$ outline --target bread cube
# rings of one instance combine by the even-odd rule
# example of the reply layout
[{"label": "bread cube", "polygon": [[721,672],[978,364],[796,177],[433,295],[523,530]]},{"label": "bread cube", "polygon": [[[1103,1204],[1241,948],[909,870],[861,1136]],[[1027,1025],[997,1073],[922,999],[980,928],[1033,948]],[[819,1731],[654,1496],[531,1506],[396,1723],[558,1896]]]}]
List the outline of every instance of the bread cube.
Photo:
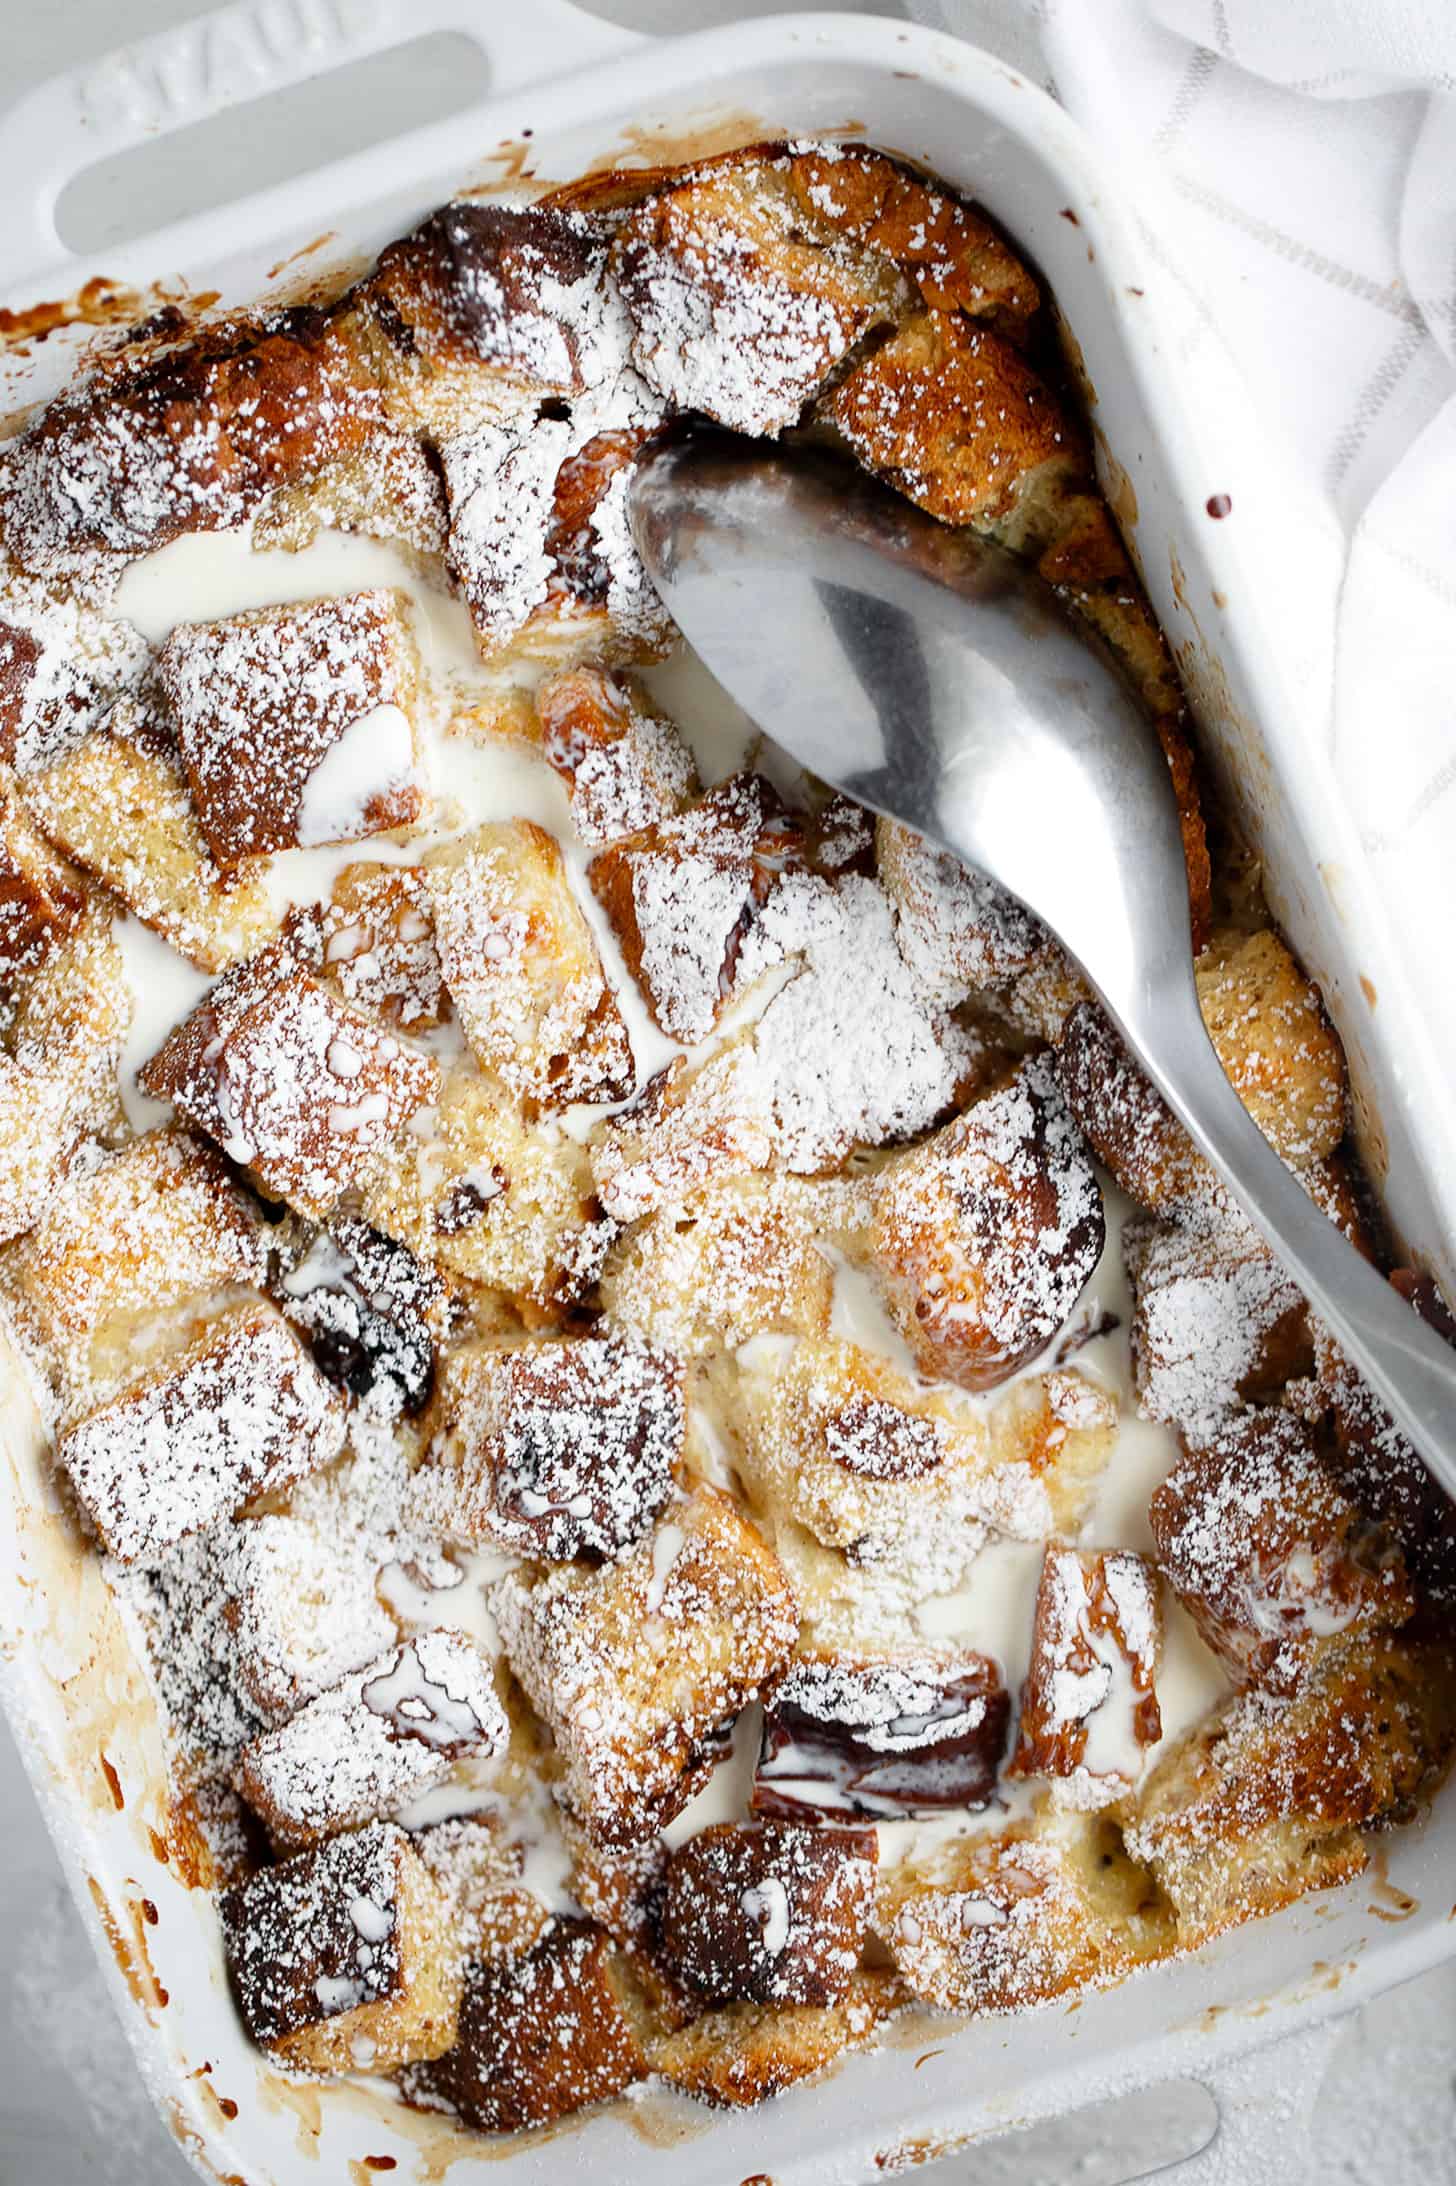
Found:
[{"label": "bread cube", "polygon": [[929,989],[958,1001],[974,991],[1001,988],[1018,979],[1049,950],[1047,930],[1006,891],[898,822],[882,818],[876,824],[876,864],[880,880],[895,909],[897,938],[903,955]]},{"label": "bread cube", "polygon": [[1037,1591],[1029,1667],[1021,1698],[1019,1739],[1011,1773],[1050,1778],[1057,1803],[1091,1810],[1112,1803],[1131,1789],[1141,1772],[1145,1751],[1161,1739],[1162,1725],[1155,1683],[1161,1648],[1162,1623],[1155,1571],[1146,1558],[1129,1551],[1093,1551],[1047,1546]]},{"label": "bread cube", "polygon": [[464,1757],[489,1758],[506,1746],[508,1727],[489,1665],[461,1633],[436,1629],[409,1638],[311,1701],[280,1726],[264,1732],[244,1749],[235,1778],[238,1791],[264,1822],[274,1843],[285,1850],[307,1845],[393,1811],[442,1781]]},{"label": "bread cube", "polygon": [[166,1127],[143,1134],[93,1166],[78,1167],[54,1190],[32,1232],[7,1255],[6,1284],[20,1298],[24,1327],[33,1334],[65,1408],[124,1377],[151,1346],[153,1331],[189,1302],[203,1308],[219,1294],[261,1283],[267,1264],[257,1209],[233,1183],[220,1157],[184,1130]]},{"label": "bread cube", "polygon": [[[94,583],[95,571],[67,572],[67,581],[56,583],[28,575],[0,550],[0,759],[24,781],[83,740],[100,724],[113,700],[145,679],[150,651],[140,631],[112,613],[107,582]],[[7,441],[5,521],[14,504],[16,483],[26,469],[19,442]]]},{"label": "bread cube", "polygon": [[699,791],[694,761],[672,723],[652,710],[639,691],[603,669],[587,664],[547,678],[535,696],[544,757],[567,784],[576,831],[583,842],[597,846],[632,836],[676,815]]},{"label": "bread cube", "polygon": [[886,261],[815,234],[782,174],[765,162],[714,164],[633,207],[622,223],[613,251],[614,271],[633,324],[632,363],[676,410],[702,412],[734,430],[773,436],[795,423],[811,396],[868,331],[893,316],[902,286]]},{"label": "bread cube", "polygon": [[609,305],[604,287],[606,228],[588,216],[547,208],[462,200],[441,207],[409,235],[389,244],[351,301],[370,343],[391,418],[437,442],[487,419],[531,414],[540,395],[577,395],[597,376]]},{"label": "bread cube", "polygon": [[1252,1411],[1208,1440],[1192,1442],[1152,1499],[1148,1514],[1160,1565],[1210,1645],[1228,1664],[1239,1682],[1289,1687],[1305,1674],[1311,1657],[1340,1637],[1402,1623],[1414,1608],[1404,1560],[1387,1529],[1370,1521],[1322,1460],[1310,1430],[1285,1410]]},{"label": "bread cube", "polygon": [[[1327,1432],[1328,1454],[1339,1483],[1358,1506],[1386,1528],[1402,1548],[1408,1569],[1424,1593],[1443,1607],[1456,1600],[1456,1508],[1372,1390],[1322,1326],[1314,1324],[1315,1371],[1309,1381],[1286,1391],[1286,1402]],[[1391,1279],[1410,1303],[1448,1341],[1456,1341],[1450,1314],[1433,1282],[1409,1269],[1395,1271]]]},{"label": "bread cube", "polygon": [[493,1604],[510,1666],[555,1739],[563,1765],[563,1797],[595,1838],[607,1844],[630,1844],[651,1836],[686,1805],[719,1759],[726,1727],[784,1666],[799,1623],[795,1601],[776,1557],[727,1496],[704,1485],[664,1514],[651,1536],[618,1562],[595,1570],[573,1565],[509,1574],[495,1587]]},{"label": "bread cube", "polygon": [[782,950],[755,946],[755,929],[782,875],[803,866],[801,830],[764,777],[741,773],[716,786],[695,804],[644,829],[639,835],[603,849],[590,865],[590,883],[608,915],[628,966],[661,1030],[689,1044],[706,1037],[739,985],[748,983],[781,957]]},{"label": "bread cube", "polygon": [[117,1080],[122,1046],[131,1011],[131,993],[107,911],[93,899],[71,932],[56,938],[42,964],[15,976],[0,1003],[0,1103],[12,1157],[0,1179],[0,1243],[23,1234],[38,1220],[80,1142],[90,1134],[111,1139],[125,1128]]},{"label": "bread cube", "polygon": [[444,980],[476,1059],[521,1098],[551,1110],[577,1101],[618,1100],[631,1090],[635,1075],[626,1029],[587,922],[573,895],[556,839],[530,821],[488,824],[429,853],[424,868]]},{"label": "bread cube", "polygon": [[55,945],[74,932],[85,916],[88,898],[75,877],[28,823],[12,787],[0,784],[0,998],[0,1007],[8,1017],[15,983],[36,974]]},{"label": "bread cube", "polygon": [[1239,1921],[1271,1912],[1312,1890],[1329,1888],[1362,1870],[1368,1858],[1358,1831],[1406,1815],[1440,1776],[1456,1740],[1456,1681],[1448,1643],[1377,1632],[1356,1632],[1318,1654],[1301,1682],[1287,1695],[1253,1689],[1238,1695],[1162,1757],[1124,1816],[1127,1851],[1145,1865],[1174,1913],[1178,1945],[1191,1948]]},{"label": "bread cube", "polygon": [[144,1091],[171,1102],[181,1115],[219,1142],[230,1159],[252,1170],[265,1191],[319,1217],[350,1189],[362,1189],[372,1176],[375,1156],[403,1134],[417,1111],[433,1102],[439,1090],[439,1065],[344,1004],[316,980],[298,970],[287,944],[275,945],[224,975],[138,1074]]},{"label": "bread cube", "polygon": [[[636,460],[654,438],[662,420],[663,404],[636,374],[627,369],[614,375],[609,387],[594,392],[573,430],[574,446],[556,470],[542,551],[551,564],[543,600],[526,625],[528,642],[539,632],[540,647],[616,662],[648,662],[665,656],[674,640],[674,626],[638,552],[628,516],[627,497]],[[580,439],[593,410],[608,427]]]},{"label": "bread cube", "polygon": [[887,1165],[877,1180],[873,1251],[889,1308],[923,1370],[977,1390],[995,1387],[1044,1347],[1063,1325],[1098,1263],[1105,1237],[1101,1196],[1092,1164],[1045,1056],[1032,1056],[998,1089],[984,1096],[926,1143]]},{"label": "bread cube", "polygon": [[156,350],[124,369],[98,375],[52,401],[15,445],[10,489],[0,519],[6,543],[24,568],[47,575],[89,574],[100,558],[146,554],[182,533],[238,526],[267,489],[309,474],[377,429],[379,397],[338,326],[323,311],[296,307],[271,316],[263,327],[245,318],[208,328],[205,338]]},{"label": "bread cube", "polygon": [[547,543],[552,527],[556,478],[572,447],[573,429],[565,419],[552,417],[531,424],[483,422],[444,441],[440,451],[449,510],[447,558],[451,575],[468,608],[482,656],[492,662],[510,650],[530,650],[520,635],[548,602],[554,565]]},{"label": "bread cube", "polygon": [[387,1422],[422,1411],[434,1383],[436,1340],[448,1320],[447,1294],[441,1281],[403,1245],[355,1218],[336,1215],[329,1227],[290,1240],[281,1253],[272,1291],[285,1317],[306,1339],[315,1361],[334,1383],[344,1389],[366,1418]]},{"label": "bread cube", "polygon": [[541,2126],[619,2094],[648,2073],[645,2017],[622,1955],[588,1922],[561,1918],[525,1953],[471,1965],[466,1972],[457,2043],[444,2057],[410,2071],[403,2083],[407,2099],[428,2107],[450,2109],[477,2132],[506,2133]]},{"label": "bread cube", "polygon": [[553,1311],[575,1302],[592,1288],[616,1230],[596,1197],[587,1149],[567,1133],[527,1122],[468,1058],[445,1071],[435,1107],[418,1115],[410,1130],[377,1160],[362,1191],[362,1210],[371,1224],[406,1243],[418,1259],[437,1263],[445,1272]]},{"label": "bread cube", "polygon": [[709,1185],[647,1217],[613,1244],[602,1275],[601,1296],[606,1320],[636,1340],[664,1346],[685,1359],[719,1349],[731,1351],[758,1334],[825,1335],[828,1330],[834,1287],[834,1265],[816,1241],[821,1236],[832,1245],[869,1208],[864,1181],[836,1180],[821,1191],[812,1180],[742,1176]]},{"label": "bread cube", "polygon": [[620,1557],[642,1537],[669,1499],[685,1427],[682,1368],[673,1356],[613,1337],[587,1336],[520,1346],[465,1345],[446,1353],[439,1390],[427,1426],[431,1462],[414,1482],[440,1517],[441,1529],[474,1545],[502,1547],[539,1561]]},{"label": "bread cube", "polygon": [[[1274,1150],[1295,1170],[1309,1170],[1333,1154],[1345,1131],[1346,1086],[1343,1053],[1325,1017],[1317,990],[1303,977],[1278,935],[1267,932],[1217,935],[1196,967],[1199,1002],[1212,1041],[1231,1083]],[[1059,1074],[1068,1102],[1094,1150],[1123,1188],[1153,1212],[1170,1212],[1223,1198],[1215,1174],[1095,1005],[1083,1004],[1067,1020],[1060,1045]]]},{"label": "bread cube", "polygon": [[1176,1223],[1148,1217],[1126,1223],[1122,1236],[1124,1262],[1135,1301],[1130,1345],[1139,1405],[1145,1416],[1174,1425],[1201,1441],[1252,1405],[1274,1400],[1285,1384],[1313,1363],[1307,1302],[1254,1229],[1239,1218],[1190,1214]]},{"label": "bread cube", "polygon": [[216,972],[258,949],[279,924],[255,860],[222,868],[214,859],[200,827],[174,733],[161,707],[149,698],[119,698],[93,733],[73,744],[27,779],[27,798],[45,832],[73,860],[104,883],[143,922],[200,968]]},{"label": "bread cube", "polygon": [[1013,548],[1021,543],[1030,503],[1087,475],[1086,452],[1070,414],[1016,346],[991,327],[958,314],[923,309],[909,314],[887,340],[865,353],[834,383],[819,408],[863,466],[942,522],[985,531]]},{"label": "bread cube", "polygon": [[[837,1551],[883,1594],[910,1601],[962,1585],[992,1523],[1034,1532],[1046,1515],[1047,1500],[1019,1451],[990,1433],[986,1415],[953,1392],[916,1382],[880,1355],[843,1340],[803,1338],[788,1347],[771,1340],[740,1355],[741,1442],[736,1465],[754,1504],[772,1523],[776,1539],[802,1528],[824,1547]],[[1101,1438],[1106,1422],[1090,1421]]]},{"label": "bread cube", "polygon": [[591,1147],[591,1166],[604,1207],[615,1220],[626,1224],[660,1211],[673,1215],[679,1206],[717,1191],[747,1189],[744,1173],[767,1168],[774,1156],[774,1133],[765,1106],[751,1033],[732,1037],[696,1067],[679,1055],[649,1080],[634,1100],[607,1119]]},{"label": "bread cube", "polygon": [[529,1890],[519,1885],[525,1858],[522,1846],[510,1840],[496,1811],[456,1815],[412,1831],[412,1845],[448,1904],[452,1939],[466,1961],[518,1957],[539,1939],[552,1920],[547,1907]]},{"label": "bread cube", "polygon": [[1016,339],[1039,306],[1039,289],[1024,264],[976,207],[866,145],[826,141],[792,145],[781,161],[789,191],[803,215],[893,262],[935,309],[964,311],[971,318],[988,320]]},{"label": "bread cube", "polygon": [[212,1564],[238,1686],[266,1723],[283,1721],[352,1672],[365,1669],[395,1637],[395,1624],[375,1591],[385,1551],[365,1535],[338,1531],[328,1533],[301,1516],[273,1511],[219,1528]]},{"label": "bread cube", "polygon": [[1155,1885],[1122,1851],[1113,1824],[1091,1816],[1049,1816],[1007,1828],[1001,1835],[957,1839],[892,1871],[881,1885],[875,1921],[901,1979],[918,2000],[939,2010],[980,2015],[1015,2011],[1122,1977],[1135,1965],[1163,1954],[1173,1940]]},{"label": "bread cube", "polygon": [[845,1652],[803,1644],[765,1707],[762,1744],[751,1797],[754,1813],[801,1822],[849,1814],[884,1821],[932,1816],[949,1809],[980,1810],[993,1796],[1007,1737],[1011,1701],[993,1660],[972,1650],[921,1648],[879,1652],[864,1646]]},{"label": "bread cube", "polygon": [[320,969],[350,1004],[412,1032],[440,1024],[448,1011],[427,878],[422,868],[360,862],[346,867],[336,878],[329,901],[318,909]]},{"label": "bread cube", "polygon": [[668,1859],[661,1919],[664,1948],[674,1970],[689,1988],[705,2000],[829,2004],[844,1996],[864,1947],[866,1919],[873,1897],[878,1848],[874,1831],[757,1820],[710,1825],[673,1851]]},{"label": "bread cube", "polygon": [[158,670],[170,704],[200,826],[219,867],[286,849],[345,841],[408,824],[422,811],[413,728],[417,663],[399,595],[377,589],[344,597],[250,611],[215,623],[176,625],[159,655]]},{"label": "bread cube", "polygon": [[654,2073],[675,2089],[715,2108],[750,2108],[836,2067],[848,2051],[868,2046],[903,2002],[903,1993],[892,1976],[880,1969],[856,1972],[842,2000],[830,2006],[733,2004],[708,2012],[653,2044],[651,2058]]},{"label": "bread cube", "polygon": [[276,1311],[259,1300],[220,1313],[182,1352],[149,1368],[69,1425],[58,1439],[57,1456],[107,1552],[126,1563],[154,1557],[182,1536],[238,1509],[265,1488],[278,1488],[332,1461],[345,1443],[345,1408]]},{"label": "bread cube", "polygon": [[289,2067],[312,2072],[387,2071],[447,2051],[456,2038],[462,1981],[460,1962],[451,1945],[444,1901],[401,1829],[390,1823],[376,1823],[260,1871],[223,1896],[220,1907],[225,1951],[238,2007],[253,2039]]},{"label": "bread cube", "polygon": [[[436,453],[412,434],[381,424],[351,447],[304,476],[271,489],[255,511],[250,537],[255,551],[302,551],[324,530],[352,531],[389,542],[429,581],[443,589],[447,509]],[[336,323],[350,322],[357,336],[363,330],[347,304],[335,314]]]}]

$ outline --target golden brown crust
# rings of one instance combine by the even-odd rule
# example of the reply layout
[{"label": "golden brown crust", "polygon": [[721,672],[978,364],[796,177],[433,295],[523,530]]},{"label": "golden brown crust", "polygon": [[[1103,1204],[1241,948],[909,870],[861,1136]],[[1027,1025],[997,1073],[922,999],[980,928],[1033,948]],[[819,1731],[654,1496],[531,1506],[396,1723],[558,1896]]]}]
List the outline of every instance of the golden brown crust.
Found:
[{"label": "golden brown crust", "polygon": [[540,2126],[618,2094],[647,2073],[648,2065],[630,1971],[602,1931],[583,1921],[561,1919],[523,1954],[489,1959],[468,1967],[460,2009],[458,2042],[446,2054],[409,2072],[403,2086],[408,2100],[453,2111],[479,2132],[502,2133]]},{"label": "golden brown crust", "polygon": [[716,2108],[751,2107],[830,2070],[846,2053],[869,2046],[884,2023],[904,2004],[903,1991],[884,1971],[862,1971],[855,1976],[844,1999],[832,2006],[735,2004],[710,2012],[653,2044],[652,2067],[670,2085]]}]

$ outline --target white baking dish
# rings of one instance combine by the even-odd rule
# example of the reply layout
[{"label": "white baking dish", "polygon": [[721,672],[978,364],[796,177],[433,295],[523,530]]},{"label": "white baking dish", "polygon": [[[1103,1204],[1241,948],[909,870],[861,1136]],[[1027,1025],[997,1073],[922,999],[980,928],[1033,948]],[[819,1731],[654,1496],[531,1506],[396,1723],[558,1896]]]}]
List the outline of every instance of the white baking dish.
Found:
[{"label": "white baking dish", "polygon": [[[1160,334],[1159,279],[1104,166],[1062,111],[996,61],[945,38],[888,21],[820,16],[763,21],[665,44],[643,43],[547,0],[476,15],[464,0],[261,0],[186,27],[45,88],[0,121],[8,220],[0,248],[0,301],[14,309],[77,291],[88,278],[219,291],[221,308],[291,293],[289,257],[331,229],[305,271],[346,270],[452,191],[523,170],[562,179],[615,155],[660,159],[756,136],[854,130],[939,172],[986,203],[1039,263],[1076,335],[1115,501],[1201,712],[1203,740],[1265,855],[1275,912],[1324,988],[1349,1052],[1368,1160],[1408,1245],[1449,1280],[1456,1265],[1456,1140],[1420,1021],[1278,643],[1278,488],[1252,450],[1203,445],[1197,389]],[[229,2000],[210,1903],[161,1856],[166,1784],[152,1703],[97,1568],[57,1525],[43,1444],[12,1376],[0,1468],[0,1685],[148,2078],[171,2126],[202,2171],[253,2186],[371,2178],[390,2157],[401,2181],[497,2177],[500,2152],[363,2086],[288,2083],[246,2042]],[[511,2179],[680,2181],[687,2164],[700,2185],[851,2186],[990,2130],[1176,2072],[1212,2073],[1233,2051],[1315,2019],[1420,1970],[1456,1946],[1456,1800],[1390,1842],[1379,1877],[1237,1933],[1194,1959],[1068,2009],[903,2040],[762,2112],[721,2118],[654,2096],[509,2153]],[[467,30],[486,47],[497,95],[461,117],[84,264],[62,253],[52,219],[59,187],[88,160],[268,88],[441,26]],[[84,328],[0,356],[0,412],[47,395],[71,370]],[[1213,494],[1232,497],[1227,521],[1205,513]]]}]

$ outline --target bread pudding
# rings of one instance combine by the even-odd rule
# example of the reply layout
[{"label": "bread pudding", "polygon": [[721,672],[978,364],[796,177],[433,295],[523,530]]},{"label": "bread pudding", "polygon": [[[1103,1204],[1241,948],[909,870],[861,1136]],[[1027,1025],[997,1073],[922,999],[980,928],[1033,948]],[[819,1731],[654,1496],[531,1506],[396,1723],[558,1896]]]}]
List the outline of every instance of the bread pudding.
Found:
[{"label": "bread pudding", "polygon": [[[238,2012],[260,2048],[296,2072],[392,2075],[400,2099],[493,2135],[541,2126],[656,2082],[719,2106],[752,2105],[876,2042],[899,2013],[1007,2014],[1114,1981],[1361,1870],[1371,1833],[1419,1810],[1456,1746],[1456,1514],[1146,1079],[1053,937],[992,883],[804,775],[729,712],[677,646],[625,517],[632,465],[685,420],[829,445],[926,511],[1023,555],[1129,680],[1167,757],[1180,808],[1204,1019],[1244,1105],[1316,1203],[1382,1266],[1390,1258],[1350,1141],[1342,1048],[1200,773],[1175,668],[1105,503],[1039,280],[978,208],[863,145],[804,141],[438,210],[332,302],[123,340],[0,448],[1,1302],[52,1434],[63,1519],[92,1543],[154,1678],[198,1885],[213,1890]],[[1456,1336],[1430,1283],[1394,1269],[1410,1308]]]}]

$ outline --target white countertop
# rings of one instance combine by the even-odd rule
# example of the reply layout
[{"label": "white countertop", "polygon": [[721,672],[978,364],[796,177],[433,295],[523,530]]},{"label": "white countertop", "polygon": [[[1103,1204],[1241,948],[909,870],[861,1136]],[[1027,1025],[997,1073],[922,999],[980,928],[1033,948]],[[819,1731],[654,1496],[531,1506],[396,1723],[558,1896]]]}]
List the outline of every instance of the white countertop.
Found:
[{"label": "white countertop", "polygon": [[[7,1731],[0,1725],[0,2154],[0,2186],[180,2186],[192,2176],[152,2112]],[[1456,2186],[1456,1965],[1409,1985],[1352,2017],[1334,2049],[1308,2148],[1287,2151],[1287,2186]],[[61,6],[7,11],[5,90],[11,97],[55,69],[198,12],[193,0],[68,0]],[[774,11],[774,0],[598,0],[599,12],[653,31]],[[270,139],[262,130],[251,140],[257,174],[268,156]],[[900,13],[892,0],[883,0],[878,12]],[[381,135],[388,127],[388,108],[376,123]]]}]

